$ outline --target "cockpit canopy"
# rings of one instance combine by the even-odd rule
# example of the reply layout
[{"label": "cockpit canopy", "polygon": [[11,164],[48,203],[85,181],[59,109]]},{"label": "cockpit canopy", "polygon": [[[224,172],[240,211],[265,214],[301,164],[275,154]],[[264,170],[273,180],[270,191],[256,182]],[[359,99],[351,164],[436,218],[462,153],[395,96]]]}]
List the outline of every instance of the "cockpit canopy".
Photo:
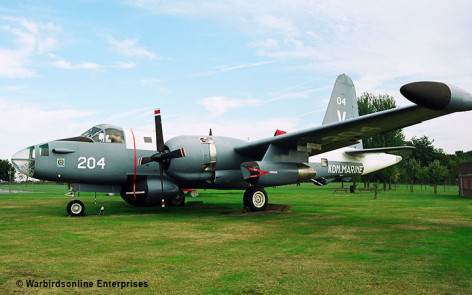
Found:
[{"label": "cockpit canopy", "polygon": [[85,137],[90,139],[96,142],[121,143],[125,143],[125,139],[123,130],[119,127],[113,125],[105,124],[101,124],[93,127],[82,134],[81,137]]}]

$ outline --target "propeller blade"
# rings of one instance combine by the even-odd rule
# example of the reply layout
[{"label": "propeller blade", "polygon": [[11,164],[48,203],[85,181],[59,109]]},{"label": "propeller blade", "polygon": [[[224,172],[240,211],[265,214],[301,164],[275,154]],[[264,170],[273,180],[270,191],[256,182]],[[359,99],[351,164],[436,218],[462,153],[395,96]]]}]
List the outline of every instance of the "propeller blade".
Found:
[{"label": "propeller blade", "polygon": [[138,162],[138,166],[144,165],[154,161],[152,159],[151,157],[142,157],[144,158],[139,158]]},{"label": "propeller blade", "polygon": [[164,143],[162,127],[162,121],[161,116],[160,109],[155,109],[154,111],[155,119],[156,139],[157,151],[161,153],[163,152],[165,148]]},{"label": "propeller blade", "polygon": [[184,148],[182,148],[180,149],[165,153],[158,153],[151,156],[151,159],[156,162],[161,163],[167,160],[178,158],[186,157],[185,151]]}]

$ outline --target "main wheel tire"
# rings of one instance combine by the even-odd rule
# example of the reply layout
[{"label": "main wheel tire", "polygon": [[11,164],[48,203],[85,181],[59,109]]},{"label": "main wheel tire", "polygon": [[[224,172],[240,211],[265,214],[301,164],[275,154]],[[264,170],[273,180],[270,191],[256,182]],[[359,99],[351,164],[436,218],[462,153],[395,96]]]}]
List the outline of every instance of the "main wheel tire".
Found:
[{"label": "main wheel tire", "polygon": [[174,198],[172,198],[166,199],[166,204],[168,204],[170,206],[184,206],[185,204],[185,195],[183,192],[179,192],[178,196],[177,196]]},{"label": "main wheel tire", "polygon": [[67,212],[69,216],[83,216],[85,213],[85,208],[84,204],[80,201],[78,200],[74,200],[70,202],[69,202],[67,206]]},{"label": "main wheel tire", "polygon": [[258,186],[252,186],[245,191],[243,200],[245,207],[249,208],[252,211],[264,211],[267,209],[268,203],[268,197],[266,192],[262,187]]}]

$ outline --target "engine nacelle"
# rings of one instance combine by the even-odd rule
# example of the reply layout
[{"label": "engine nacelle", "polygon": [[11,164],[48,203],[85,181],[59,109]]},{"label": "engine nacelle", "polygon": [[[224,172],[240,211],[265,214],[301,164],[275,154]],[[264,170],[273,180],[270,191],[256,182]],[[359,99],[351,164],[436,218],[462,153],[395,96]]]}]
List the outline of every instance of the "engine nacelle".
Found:
[{"label": "engine nacelle", "polygon": [[133,179],[130,179],[127,183],[127,185],[123,186],[121,192],[121,197],[127,202],[135,206],[152,206],[161,205],[163,196],[166,201],[173,199],[177,197],[179,193],[179,187],[171,181],[165,178],[163,182],[164,194],[162,194],[161,181],[159,177],[138,177],[134,186],[133,184]]},{"label": "engine nacelle", "polygon": [[248,161],[249,157],[234,152],[234,147],[246,142],[240,140],[226,137],[216,136],[178,136],[166,142],[166,146],[170,151],[182,148],[185,150],[186,157],[171,159],[164,167],[167,175],[171,177],[176,183],[187,187],[198,188],[204,187],[215,183],[217,173],[225,173],[221,171],[233,170],[243,162]]},{"label": "engine nacelle", "polygon": [[240,165],[244,180],[252,184],[256,184],[264,186],[274,186],[298,183],[310,180],[316,176],[316,171],[310,166],[300,163],[287,163],[263,161],[259,161],[255,162],[245,162]]}]

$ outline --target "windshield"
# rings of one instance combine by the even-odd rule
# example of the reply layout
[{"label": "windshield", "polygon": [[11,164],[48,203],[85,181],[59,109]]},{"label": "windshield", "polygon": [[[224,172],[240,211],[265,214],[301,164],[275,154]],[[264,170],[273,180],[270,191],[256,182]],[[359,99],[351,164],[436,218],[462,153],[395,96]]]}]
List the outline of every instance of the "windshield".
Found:
[{"label": "windshield", "polygon": [[103,142],[104,135],[103,134],[103,130],[100,128],[96,127],[92,127],[92,128],[88,130],[81,135],[82,137],[86,137],[91,139],[95,142]]},{"label": "windshield", "polygon": [[124,137],[124,133],[122,129],[118,127],[110,125],[103,124],[99,125],[93,127],[85,132],[80,136],[85,137],[92,139],[95,142],[118,143],[125,143]]}]

